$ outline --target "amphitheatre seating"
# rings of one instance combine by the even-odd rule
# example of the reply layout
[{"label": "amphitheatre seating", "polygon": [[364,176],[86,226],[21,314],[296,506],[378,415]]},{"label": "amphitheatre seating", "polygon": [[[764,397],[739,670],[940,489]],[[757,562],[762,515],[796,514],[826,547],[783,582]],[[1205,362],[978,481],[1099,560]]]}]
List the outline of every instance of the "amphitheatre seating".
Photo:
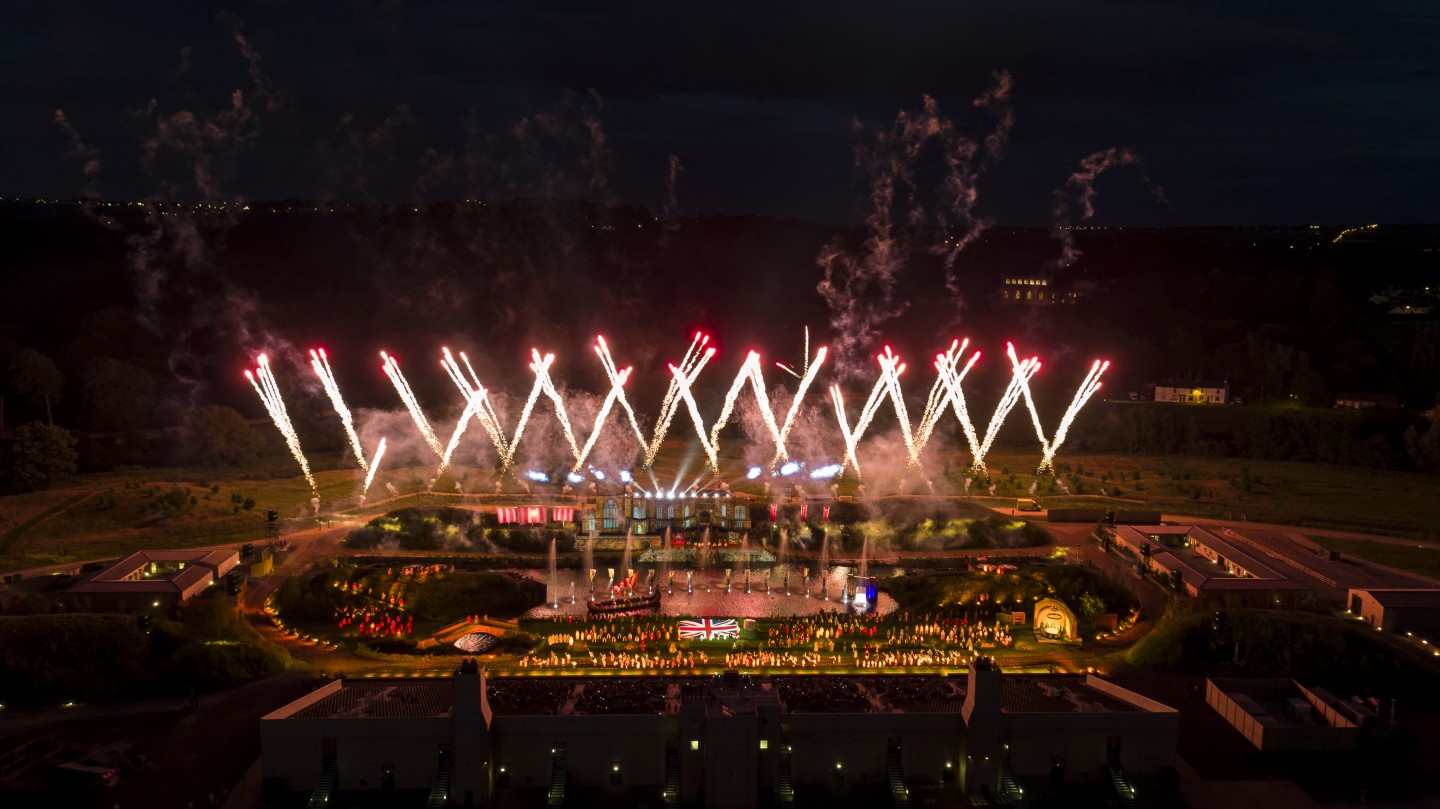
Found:
[{"label": "amphitheatre seating", "polygon": [[905,712],[958,712],[961,708],[965,694],[964,682],[960,680],[938,679],[933,677],[889,676],[864,678],[858,681],[883,704],[890,709]]},{"label": "amphitheatre seating", "polygon": [[487,682],[487,698],[493,711],[504,714],[531,714],[552,715],[557,713],[569,698],[574,688],[574,681],[556,681],[548,679],[490,678]]},{"label": "amphitheatre seating", "polygon": [[785,677],[778,676],[771,679],[780,701],[788,711],[798,713],[871,713],[874,708],[854,678],[815,676]]},{"label": "amphitheatre seating", "polygon": [[668,687],[664,681],[655,678],[633,679],[606,679],[587,680],[575,704],[575,713],[580,714],[663,714],[666,708]]}]

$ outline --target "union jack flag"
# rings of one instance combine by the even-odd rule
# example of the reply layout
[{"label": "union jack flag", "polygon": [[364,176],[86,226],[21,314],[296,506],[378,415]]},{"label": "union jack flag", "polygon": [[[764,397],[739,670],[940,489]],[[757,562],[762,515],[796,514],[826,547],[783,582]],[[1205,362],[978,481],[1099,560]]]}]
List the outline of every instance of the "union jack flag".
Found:
[{"label": "union jack flag", "polygon": [[681,620],[678,625],[680,639],[699,640],[734,639],[738,637],[740,629],[737,620],[732,618],[725,619],[706,618],[695,620]]}]

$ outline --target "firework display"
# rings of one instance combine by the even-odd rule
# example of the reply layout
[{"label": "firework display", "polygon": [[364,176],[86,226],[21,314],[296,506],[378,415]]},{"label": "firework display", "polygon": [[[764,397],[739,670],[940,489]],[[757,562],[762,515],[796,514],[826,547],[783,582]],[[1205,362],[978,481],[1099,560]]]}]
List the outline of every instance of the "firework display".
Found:
[{"label": "firework display", "polygon": [[340,419],[362,471],[368,471],[368,467],[360,441],[355,429],[352,415],[345,403],[339,389],[324,348],[310,351],[312,368],[320,380],[333,407]]},{"label": "firework display", "polygon": [[245,375],[260,397],[269,415],[284,439],[287,447],[295,458],[314,494],[319,494],[307,460],[301,448],[298,436],[288,414],[276,380],[270,369],[267,355],[262,354],[257,357],[257,366],[254,371],[246,370]]},{"label": "firework display", "polygon": [[[749,351],[726,392],[715,420],[707,424],[694,392],[695,383],[717,352],[705,334],[697,333],[678,364],[669,364],[670,379],[648,438],[624,389],[634,369],[618,366],[603,335],[593,347],[610,384],[583,445],[579,442],[562,394],[551,374],[556,355],[532,349],[529,369],[535,378],[511,434],[507,437],[500,415],[466,355],[443,348],[440,364],[463,396],[465,406],[448,442],[442,445],[394,356],[381,351],[385,371],[423,440],[440,460],[434,477],[444,474],[471,419],[478,420],[496,450],[501,474],[511,473],[519,444],[542,396],[548,401],[572,460],[568,481],[583,480],[582,469],[603,480],[603,473],[586,464],[606,423],[619,409],[649,469],[682,408],[687,413],[711,472],[719,473],[721,436],[747,387],[774,449],[769,469],[789,476],[800,469],[786,445],[808,393],[825,363],[828,348],[821,346],[810,356],[807,330],[806,355],[799,368],[775,363],[799,382],[782,420],[777,418],[759,351]],[[932,362],[937,372],[917,421],[912,421],[902,381],[907,365],[888,345],[875,358],[880,371],[853,423],[840,384],[828,388],[844,453],[839,463],[821,463],[811,477],[834,478],[849,470],[860,477],[860,443],[887,402],[902,441],[907,468],[920,470],[922,454],[947,413],[953,413],[970,454],[972,470],[984,473],[986,457],[1009,413],[1023,401],[1041,447],[1039,473],[1053,472],[1053,459],[1065,440],[1077,414],[1100,387],[1100,379],[1110,363],[1097,359],[1081,382],[1052,435],[1046,435],[1030,384],[1042,365],[1037,357],[1019,358],[1012,343],[1005,346],[1012,373],[981,435],[974,421],[962,383],[981,358],[981,351],[970,352],[969,340],[956,340]],[[246,373],[313,489],[313,479],[266,356],[259,356],[256,371]],[[368,464],[324,349],[310,351],[312,366],[341,421],[364,475],[367,492],[386,449],[384,438]],[[745,477],[754,480],[764,471],[754,466]],[[529,471],[527,478],[542,482],[550,477]]]}]

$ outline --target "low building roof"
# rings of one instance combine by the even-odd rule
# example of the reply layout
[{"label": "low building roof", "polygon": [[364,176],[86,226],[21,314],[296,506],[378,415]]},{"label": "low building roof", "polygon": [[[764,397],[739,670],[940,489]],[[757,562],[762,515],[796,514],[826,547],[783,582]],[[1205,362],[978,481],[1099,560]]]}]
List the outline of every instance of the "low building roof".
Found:
[{"label": "low building roof", "polygon": [[137,580],[106,579],[96,578],[74,585],[67,591],[74,593],[176,593],[185,594],[199,587],[207,586],[215,580],[213,572],[209,567],[193,566],[170,576],[149,578]]},{"label": "low building roof", "polygon": [[[238,551],[195,549],[187,550],[137,551],[118,560],[100,571],[90,578],[69,588],[69,592],[80,593],[139,594],[178,593],[185,595],[203,588],[235,567],[238,562]],[[184,569],[163,576],[137,577],[151,563],[168,565],[185,564]]]},{"label": "low building roof", "polygon": [[1147,710],[1146,706],[1121,696],[1129,693],[1115,686],[1104,690],[1095,686],[1091,678],[1077,675],[1058,675],[1024,676],[1007,675],[1001,678],[1000,702],[1002,711],[1009,713],[1139,712]]},{"label": "low building roof", "polygon": [[391,718],[451,717],[454,710],[454,685],[448,677],[387,682],[365,682],[345,681],[342,686],[321,698],[303,706],[287,717],[296,719]]},{"label": "low building roof", "polygon": [[1189,388],[1229,388],[1228,381],[1224,380],[1172,380],[1163,380],[1155,383],[1156,387]]}]

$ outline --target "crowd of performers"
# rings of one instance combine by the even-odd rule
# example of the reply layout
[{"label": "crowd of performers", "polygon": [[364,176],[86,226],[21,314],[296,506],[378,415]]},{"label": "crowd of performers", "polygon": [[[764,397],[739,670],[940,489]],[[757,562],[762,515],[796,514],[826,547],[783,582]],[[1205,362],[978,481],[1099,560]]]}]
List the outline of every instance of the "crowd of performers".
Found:
[{"label": "crowd of performers", "polygon": [[400,637],[413,633],[414,616],[405,612],[405,598],[394,592],[378,592],[355,582],[342,582],[339,587],[341,594],[337,601],[334,613],[337,628],[343,631],[352,631],[363,637]]},{"label": "crowd of performers", "polygon": [[1013,642],[1008,625],[1000,620],[988,622],[966,615],[921,614],[913,616],[907,613],[887,618],[838,614],[827,614],[793,619],[785,624],[769,628],[766,632],[767,644],[788,647],[810,647],[817,651],[834,649],[836,639],[844,637],[857,638],[867,646],[881,642],[886,644],[910,646],[958,646],[969,650],[973,654],[979,647],[1000,646],[1009,647]]},{"label": "crowd of performers", "polygon": [[705,651],[693,651],[682,653],[672,644],[668,653],[660,650],[649,652],[614,652],[579,654],[550,652],[546,654],[524,655],[519,662],[520,668],[557,669],[586,669],[643,670],[689,670],[710,665],[710,657]]},{"label": "crowd of performers", "polygon": [[[788,619],[785,623],[764,628],[757,649],[737,649],[715,659],[715,665],[741,669],[764,668],[804,669],[837,666],[868,668],[963,666],[983,650],[1013,645],[1005,613],[990,618],[968,613],[895,614],[883,616],[833,612]],[[573,618],[561,619],[570,624],[544,637],[548,650],[522,656],[519,662],[521,668],[682,670],[712,664],[705,651],[687,649],[679,640],[677,622],[672,616],[642,616]],[[612,651],[598,651],[587,647],[595,645],[620,647]]]}]

